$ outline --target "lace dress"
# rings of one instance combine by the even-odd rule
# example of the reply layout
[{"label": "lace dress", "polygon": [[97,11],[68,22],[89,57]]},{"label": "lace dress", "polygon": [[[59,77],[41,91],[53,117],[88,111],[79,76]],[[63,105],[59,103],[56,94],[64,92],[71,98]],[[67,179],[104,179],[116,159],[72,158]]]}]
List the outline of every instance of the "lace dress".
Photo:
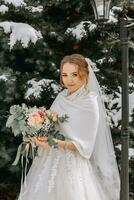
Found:
[{"label": "lace dress", "polygon": [[56,99],[51,107],[51,109],[61,114],[68,114],[69,117],[68,122],[60,124],[59,125],[60,132],[65,135],[65,137],[76,145],[77,151],[66,150],[61,148],[55,149],[52,148],[45,150],[40,147],[38,151],[39,156],[35,157],[31,167],[26,178],[26,184],[22,185],[18,200],[108,200],[105,196],[104,191],[100,183],[99,179],[90,159],[94,146],[96,136],[98,120],[98,110],[96,101],[97,97],[93,92],[87,94],[83,87],[82,87],[71,95],[68,96],[66,90],[60,93]]}]

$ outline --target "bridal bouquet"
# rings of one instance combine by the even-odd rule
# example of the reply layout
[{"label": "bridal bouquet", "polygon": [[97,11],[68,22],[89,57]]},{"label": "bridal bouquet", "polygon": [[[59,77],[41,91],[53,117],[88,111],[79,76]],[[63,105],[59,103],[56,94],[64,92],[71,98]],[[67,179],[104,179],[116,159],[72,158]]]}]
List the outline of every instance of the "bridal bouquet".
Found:
[{"label": "bridal bouquet", "polygon": [[41,107],[37,108],[36,106],[32,107],[28,107],[26,104],[22,104],[22,106],[18,105],[14,105],[10,107],[10,115],[7,120],[6,125],[6,127],[11,127],[14,136],[17,136],[22,135],[23,140],[21,144],[19,145],[16,157],[13,163],[13,165],[17,165],[18,162],[20,158],[20,156],[25,156],[27,160],[28,157],[34,158],[34,157],[37,152],[37,146],[36,146],[32,137],[39,137],[43,136],[47,137],[47,141],[49,145],[55,148],[57,147],[55,141],[52,139],[56,138],[61,140],[65,140],[64,135],[60,134],[57,128],[58,121],[62,122],[66,121],[68,117],[66,114],[63,116],[58,117],[58,114],[50,110],[48,110],[44,107]]}]

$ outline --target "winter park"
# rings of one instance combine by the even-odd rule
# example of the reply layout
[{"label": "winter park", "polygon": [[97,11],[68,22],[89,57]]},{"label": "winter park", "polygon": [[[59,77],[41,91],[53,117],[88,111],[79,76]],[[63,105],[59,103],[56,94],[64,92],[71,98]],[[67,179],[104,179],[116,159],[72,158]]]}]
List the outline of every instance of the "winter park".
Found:
[{"label": "winter park", "polygon": [[134,200],[134,0],[37,0],[0,0],[0,7],[0,200],[79,200],[130,200]]}]

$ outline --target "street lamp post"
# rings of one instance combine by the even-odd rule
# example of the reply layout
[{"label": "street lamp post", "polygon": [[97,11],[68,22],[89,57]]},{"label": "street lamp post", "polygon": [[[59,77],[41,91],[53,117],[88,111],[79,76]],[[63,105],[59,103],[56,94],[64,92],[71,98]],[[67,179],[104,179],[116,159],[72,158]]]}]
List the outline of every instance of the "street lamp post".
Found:
[{"label": "street lamp post", "polygon": [[[129,153],[129,128],[128,130],[129,124],[129,104],[128,85],[128,73],[129,59],[128,40],[127,20],[122,16],[119,21],[120,25],[120,33],[121,49],[122,75],[122,120],[121,139],[122,143],[121,154],[121,174],[120,172],[121,178],[121,183],[120,200],[129,200]],[[109,0],[90,0],[94,11],[95,17],[96,20],[101,24],[109,19],[110,3],[112,2]]]},{"label": "street lamp post", "polygon": [[128,23],[126,19],[122,17],[120,20],[120,33],[121,49],[121,53],[122,59],[121,57],[122,65],[122,126],[121,133],[122,131],[121,137],[122,141],[121,160],[121,183],[120,200],[129,200],[129,96],[128,92],[129,88],[128,89],[129,82],[128,78],[129,68],[129,57],[128,40],[128,36],[127,23]]}]

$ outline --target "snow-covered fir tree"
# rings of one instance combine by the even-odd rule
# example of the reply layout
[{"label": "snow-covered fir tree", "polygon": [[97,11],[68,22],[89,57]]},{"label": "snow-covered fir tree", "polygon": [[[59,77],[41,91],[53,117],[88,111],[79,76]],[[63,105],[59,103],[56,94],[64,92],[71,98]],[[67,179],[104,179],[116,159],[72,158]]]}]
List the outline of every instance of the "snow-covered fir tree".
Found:
[{"label": "snow-covered fir tree", "polygon": [[[59,64],[64,55],[75,53],[80,53],[91,60],[91,65],[95,72],[103,92],[103,97],[107,108],[108,118],[111,128],[119,166],[120,166],[121,122],[121,79],[122,75],[121,68],[121,59],[119,33],[118,13],[122,11],[124,5],[124,1],[119,1],[115,0],[112,2],[109,21],[102,27],[98,27],[94,19],[94,13],[89,1],[85,0],[37,0],[1,0],[0,5],[0,94],[0,199],[4,200],[8,198],[15,199],[19,191],[20,177],[20,167],[13,167],[11,164],[15,155],[17,146],[22,138],[14,138],[10,130],[5,127],[6,120],[8,116],[8,112],[11,105],[25,103],[32,106],[35,105],[39,106],[43,105],[49,107],[58,93],[62,88],[59,83]],[[134,193],[134,170],[132,166],[134,162],[134,99],[134,33],[131,29],[129,35],[130,52],[129,85],[130,131],[130,193]],[[132,6],[128,10],[128,16],[134,19],[134,10]]]}]

